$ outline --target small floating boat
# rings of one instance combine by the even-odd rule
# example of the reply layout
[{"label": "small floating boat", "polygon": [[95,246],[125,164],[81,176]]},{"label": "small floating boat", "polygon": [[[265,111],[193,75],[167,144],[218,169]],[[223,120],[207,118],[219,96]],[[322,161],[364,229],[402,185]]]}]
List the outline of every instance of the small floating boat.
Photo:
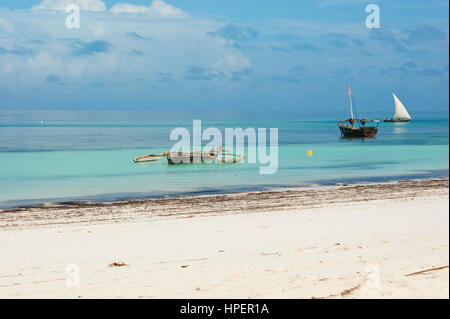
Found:
[{"label": "small floating boat", "polygon": [[351,117],[343,121],[338,121],[338,126],[341,132],[341,137],[355,137],[368,138],[373,137],[377,134],[378,130],[379,120],[375,119],[358,119],[354,117],[352,101],[352,97],[350,85],[349,84],[348,89],[350,101],[350,113]]},{"label": "small floating boat", "polygon": [[[379,121],[377,120],[353,119],[351,118],[344,121],[339,121],[339,127],[341,132],[341,136],[346,137],[354,137],[369,138],[373,137],[377,134]],[[376,126],[364,126],[368,122],[376,123]]]},{"label": "small floating boat", "polygon": [[393,92],[392,94],[394,99],[395,105],[395,112],[393,118],[389,119],[387,118],[383,121],[385,122],[408,122],[412,119],[411,118],[404,105],[403,104]]}]

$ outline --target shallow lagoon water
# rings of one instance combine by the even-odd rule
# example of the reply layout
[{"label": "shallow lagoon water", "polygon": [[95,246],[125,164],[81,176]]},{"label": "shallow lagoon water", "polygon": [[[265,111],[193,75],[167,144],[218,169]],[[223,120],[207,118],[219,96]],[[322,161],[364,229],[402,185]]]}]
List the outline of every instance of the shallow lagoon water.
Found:
[{"label": "shallow lagoon water", "polygon": [[[0,111],[0,207],[37,204],[45,202],[81,200],[102,201],[148,197],[172,196],[268,189],[280,187],[297,187],[338,183],[385,181],[400,179],[448,176],[449,144],[448,115],[418,115],[409,123],[380,123],[379,133],[372,139],[342,139],[336,124],[337,116],[317,117],[294,112],[256,114],[236,113],[137,112],[65,111]],[[178,126],[191,130],[193,119],[202,119],[202,128],[217,127],[222,131],[226,128],[267,128],[276,127],[279,131],[278,171],[271,175],[260,175],[258,163],[173,165],[168,165],[165,159],[155,162],[134,164],[132,158],[146,154],[168,151],[175,142],[169,140],[170,131]],[[308,150],[314,151],[312,156],[307,155]]]}]

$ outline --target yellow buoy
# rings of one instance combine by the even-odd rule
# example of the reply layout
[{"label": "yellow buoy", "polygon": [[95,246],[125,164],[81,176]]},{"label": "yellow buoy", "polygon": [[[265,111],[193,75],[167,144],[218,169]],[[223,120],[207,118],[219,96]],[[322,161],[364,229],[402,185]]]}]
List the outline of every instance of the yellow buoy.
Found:
[{"label": "yellow buoy", "polygon": [[309,150],[307,151],[307,155],[311,156],[312,154],[313,156],[313,151]]}]

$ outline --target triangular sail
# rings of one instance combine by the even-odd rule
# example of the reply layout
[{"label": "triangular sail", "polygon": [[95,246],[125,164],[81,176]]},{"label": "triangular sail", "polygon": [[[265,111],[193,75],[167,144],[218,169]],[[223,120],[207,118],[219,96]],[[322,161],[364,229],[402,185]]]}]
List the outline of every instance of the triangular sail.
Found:
[{"label": "triangular sail", "polygon": [[411,118],[409,114],[406,109],[402,103],[393,92],[393,95],[395,103],[395,113],[393,117],[394,120],[403,119],[408,119],[410,120]]}]

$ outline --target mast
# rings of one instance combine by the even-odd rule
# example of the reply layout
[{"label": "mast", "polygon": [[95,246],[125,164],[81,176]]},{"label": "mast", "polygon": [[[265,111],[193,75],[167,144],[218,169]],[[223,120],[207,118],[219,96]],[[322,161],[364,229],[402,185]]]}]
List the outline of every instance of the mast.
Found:
[{"label": "mast", "polygon": [[352,105],[352,97],[350,85],[348,85],[348,89],[350,101],[350,110],[352,122],[352,128],[354,125],[354,117]]}]

